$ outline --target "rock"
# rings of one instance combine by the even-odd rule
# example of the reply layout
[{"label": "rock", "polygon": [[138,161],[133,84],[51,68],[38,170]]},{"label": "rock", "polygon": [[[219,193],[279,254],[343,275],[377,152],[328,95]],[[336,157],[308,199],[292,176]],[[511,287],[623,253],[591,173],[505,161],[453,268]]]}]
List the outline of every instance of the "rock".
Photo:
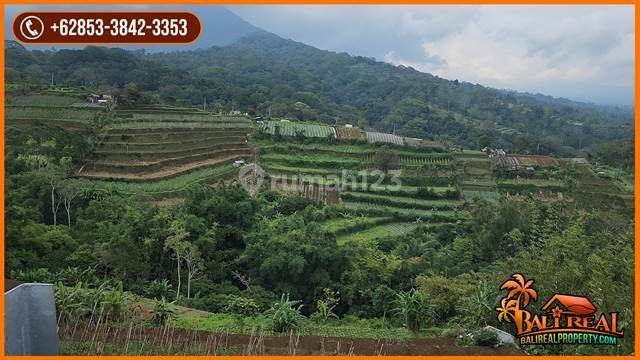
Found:
[{"label": "rock", "polygon": [[492,326],[487,326],[482,329],[493,332],[497,335],[500,342],[497,346],[502,346],[506,344],[517,344],[516,340],[514,336],[506,332],[496,328]]}]

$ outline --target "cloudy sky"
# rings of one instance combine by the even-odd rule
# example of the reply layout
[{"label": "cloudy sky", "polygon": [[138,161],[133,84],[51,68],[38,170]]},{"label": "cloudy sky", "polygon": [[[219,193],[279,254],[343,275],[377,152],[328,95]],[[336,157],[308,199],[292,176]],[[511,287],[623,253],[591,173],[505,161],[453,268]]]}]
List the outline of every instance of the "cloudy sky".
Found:
[{"label": "cloudy sky", "polygon": [[634,54],[634,10],[631,6],[379,6],[269,5],[271,6],[229,6],[228,8],[252,24],[282,36],[324,49],[371,57],[396,64],[402,64],[446,78],[463,80],[499,88],[504,88],[541,93],[597,103],[633,104]]}]

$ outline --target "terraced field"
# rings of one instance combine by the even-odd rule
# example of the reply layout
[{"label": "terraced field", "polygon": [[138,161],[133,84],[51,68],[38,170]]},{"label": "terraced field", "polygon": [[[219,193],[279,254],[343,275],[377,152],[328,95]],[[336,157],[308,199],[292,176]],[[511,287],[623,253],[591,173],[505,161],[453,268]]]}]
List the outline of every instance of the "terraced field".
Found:
[{"label": "terraced field", "polygon": [[335,126],[336,135],[337,139],[342,140],[354,140],[363,139],[364,137],[364,131],[358,128],[336,127]]},{"label": "terraced field", "polygon": [[292,137],[300,135],[306,137],[326,138],[331,136],[335,138],[335,132],[334,128],[326,125],[303,123],[288,122],[268,121],[259,125],[259,130],[267,134],[272,135],[278,134],[282,136],[287,136]]},{"label": "terraced field", "polygon": [[459,174],[458,182],[465,200],[480,199],[491,201],[495,201],[499,198],[495,176],[492,168],[492,164],[485,152],[465,150],[463,151],[454,153],[454,157],[456,161],[456,167]]},{"label": "terraced field", "polygon": [[209,167],[216,167],[241,158],[248,158],[253,154],[246,137],[251,122],[244,117],[215,116],[208,113],[147,110],[121,111],[115,114],[116,120],[106,128],[99,147],[95,153],[95,157],[78,171],[76,175],[96,179],[139,181],[155,181],[172,177]]},{"label": "terraced field", "polygon": [[[411,232],[420,224],[429,225],[433,228],[465,219],[464,201],[460,198],[460,194],[452,182],[434,172],[445,173],[454,169],[454,159],[451,154],[440,148],[402,148],[393,146],[391,150],[395,155],[401,173],[394,181],[389,173],[380,183],[379,174],[363,171],[375,169],[375,154],[381,144],[346,145],[277,143],[268,143],[260,148],[260,164],[272,180],[276,183],[303,179],[305,183],[322,185],[331,184],[339,185],[340,204],[348,213],[353,214],[352,218],[332,220],[320,225],[347,241],[353,237],[371,238]],[[401,186],[396,185],[395,180],[400,180]],[[434,187],[433,182],[443,184]]]},{"label": "terraced field", "polygon": [[392,134],[375,132],[371,132],[367,131],[366,134],[367,141],[370,143],[386,143],[398,145],[403,145],[404,143],[403,138]]},{"label": "terraced field", "polygon": [[80,100],[76,97],[45,95],[32,95],[28,96],[8,96],[6,100],[5,109],[5,122],[7,126],[26,127],[37,127],[45,125],[52,125],[57,126],[69,131],[83,131],[105,116],[105,110],[102,108],[78,108],[72,107],[72,104]]},{"label": "terraced field", "polygon": [[364,242],[375,241],[382,238],[393,236],[397,236],[409,233],[415,230],[420,224],[416,222],[398,222],[389,224],[381,225],[343,235],[336,238],[338,244],[354,241],[359,242]]}]

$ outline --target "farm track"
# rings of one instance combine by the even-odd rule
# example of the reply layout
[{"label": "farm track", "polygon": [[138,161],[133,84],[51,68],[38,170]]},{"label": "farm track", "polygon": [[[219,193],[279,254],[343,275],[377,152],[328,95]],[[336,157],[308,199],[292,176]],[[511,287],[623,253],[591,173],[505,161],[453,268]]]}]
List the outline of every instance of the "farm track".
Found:
[{"label": "farm track", "polygon": [[117,173],[106,171],[97,171],[91,170],[76,174],[77,176],[97,179],[112,180],[146,181],[160,180],[183,174],[200,168],[219,165],[223,163],[242,158],[243,156],[239,154],[218,158],[210,158],[205,160],[188,163],[177,166],[167,167],[156,171],[141,173]]}]

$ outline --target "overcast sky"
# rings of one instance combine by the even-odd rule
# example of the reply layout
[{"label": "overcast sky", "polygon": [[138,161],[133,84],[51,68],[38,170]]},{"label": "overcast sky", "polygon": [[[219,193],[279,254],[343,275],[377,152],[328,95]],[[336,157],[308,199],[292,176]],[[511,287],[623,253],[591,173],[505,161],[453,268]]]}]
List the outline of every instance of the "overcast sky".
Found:
[{"label": "overcast sky", "polygon": [[402,64],[449,79],[458,79],[494,87],[541,93],[597,103],[633,104],[634,54],[634,6],[368,6],[288,5],[253,6],[229,6],[228,8],[252,24],[282,36],[324,49],[371,57],[396,64]]}]

